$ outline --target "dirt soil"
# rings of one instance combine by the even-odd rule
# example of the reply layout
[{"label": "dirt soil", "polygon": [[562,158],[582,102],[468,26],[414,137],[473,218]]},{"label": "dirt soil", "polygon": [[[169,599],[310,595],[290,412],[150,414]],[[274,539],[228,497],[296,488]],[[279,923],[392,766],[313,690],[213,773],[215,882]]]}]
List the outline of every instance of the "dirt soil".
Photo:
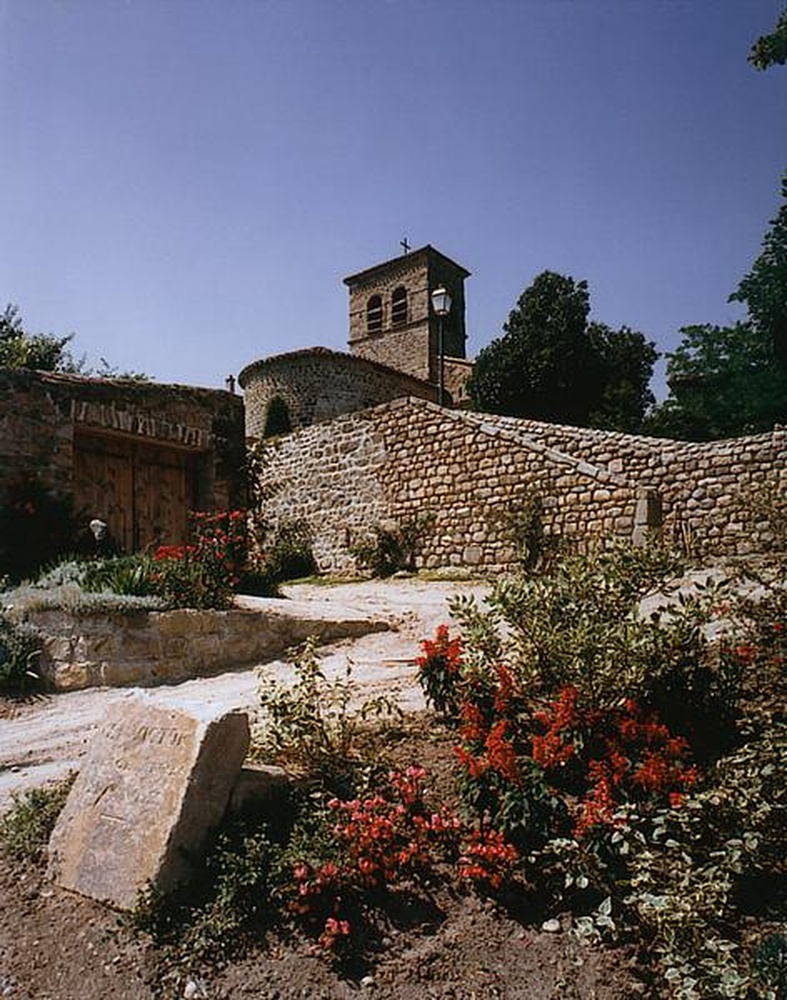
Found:
[{"label": "dirt soil", "polygon": [[[175,987],[160,985],[161,963],[155,947],[144,935],[130,931],[115,913],[94,902],[53,887],[38,868],[23,869],[0,860],[0,996],[22,1000],[149,1000],[160,997],[343,999],[363,995],[377,998],[480,1000],[617,1000],[652,994],[642,984],[631,952],[583,946],[570,931],[571,915],[555,913],[560,929],[542,927],[543,913],[533,923],[486,899],[453,895],[447,888],[439,888],[427,907],[388,923],[368,966],[341,976],[315,954],[307,941],[270,936],[251,953],[203,977],[184,975]],[[326,672],[340,672],[350,658],[361,698],[382,693],[395,696],[404,710],[419,714],[424,704],[414,680],[418,641],[449,619],[446,600],[458,592],[484,594],[481,585],[406,580],[327,587],[302,585],[291,589],[298,600],[335,604],[387,617],[392,629],[324,649]],[[111,702],[128,694],[114,690],[93,690],[46,697],[20,705],[0,705],[0,811],[8,806],[12,792],[39,785],[77,766],[93,731]],[[259,677],[253,669],[156,689],[155,694],[164,704],[187,706],[192,700],[253,709]],[[433,735],[416,726],[411,737],[396,748],[399,756],[447,770],[448,756]],[[264,667],[269,676],[290,677],[292,668],[282,660]]]}]

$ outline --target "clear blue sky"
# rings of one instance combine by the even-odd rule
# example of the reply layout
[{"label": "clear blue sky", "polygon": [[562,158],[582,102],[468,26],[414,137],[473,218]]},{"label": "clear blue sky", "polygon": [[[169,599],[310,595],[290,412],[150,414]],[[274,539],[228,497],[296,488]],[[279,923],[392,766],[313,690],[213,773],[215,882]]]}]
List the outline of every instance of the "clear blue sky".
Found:
[{"label": "clear blue sky", "polygon": [[347,336],[347,299],[342,277],[395,255],[405,234],[414,247],[430,242],[474,273],[467,283],[469,350],[474,354],[496,336],[521,291],[545,268],[589,281],[594,319],[643,330],[663,351],[675,348],[682,324],[732,321],[740,312],[725,301],[759,251],[761,239],[778,206],[780,176],[787,167],[787,66],[759,74],[745,60],[752,41],[773,27],[784,0],[0,0],[0,133],[2,137],[0,303],[18,303],[28,331],[75,334],[74,353],[147,372],[160,380],[215,386],[259,356],[317,344],[344,350]]}]

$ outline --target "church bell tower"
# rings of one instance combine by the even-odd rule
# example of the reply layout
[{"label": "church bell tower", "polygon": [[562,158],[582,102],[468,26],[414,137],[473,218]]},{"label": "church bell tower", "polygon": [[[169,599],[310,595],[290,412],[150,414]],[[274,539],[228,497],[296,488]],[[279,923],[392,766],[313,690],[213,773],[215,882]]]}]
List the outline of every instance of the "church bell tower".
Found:
[{"label": "church bell tower", "polygon": [[444,287],[452,298],[451,312],[443,320],[442,335],[443,353],[446,358],[466,359],[465,303],[464,282],[471,273],[430,245],[412,251],[403,240],[404,254],[344,278],[349,291],[349,349],[352,353],[433,383],[437,383],[439,364],[440,323],[432,308],[431,293],[439,287]]}]

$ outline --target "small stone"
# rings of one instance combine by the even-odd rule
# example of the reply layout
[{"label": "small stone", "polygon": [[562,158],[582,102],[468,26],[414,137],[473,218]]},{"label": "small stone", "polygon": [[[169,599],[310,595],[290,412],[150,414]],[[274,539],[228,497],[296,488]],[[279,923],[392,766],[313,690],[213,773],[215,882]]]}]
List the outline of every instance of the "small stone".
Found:
[{"label": "small stone", "polygon": [[541,930],[548,933],[555,933],[559,932],[561,928],[560,921],[556,918],[553,918],[543,921]]},{"label": "small stone", "polygon": [[365,988],[373,988],[376,986],[376,982],[373,976],[369,975],[363,977],[360,981],[360,985]]},{"label": "small stone", "polygon": [[183,995],[186,1000],[197,1000],[197,998],[204,998],[208,997],[207,985],[201,980],[189,979],[184,988]]}]

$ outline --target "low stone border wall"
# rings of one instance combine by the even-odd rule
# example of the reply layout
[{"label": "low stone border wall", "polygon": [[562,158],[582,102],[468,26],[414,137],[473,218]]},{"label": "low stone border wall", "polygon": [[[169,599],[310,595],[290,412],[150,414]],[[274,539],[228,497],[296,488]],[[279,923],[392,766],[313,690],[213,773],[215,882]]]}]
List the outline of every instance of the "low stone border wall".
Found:
[{"label": "low stone border wall", "polygon": [[331,617],[300,608],[297,602],[259,600],[260,607],[212,611],[187,609],[162,612],[133,611],[95,614],[50,610],[28,611],[25,617],[46,635],[40,668],[47,685],[59,691],[77,690],[97,686],[152,686],[207,675],[272,659],[314,635],[323,643],[389,629],[389,622],[346,613]]}]

